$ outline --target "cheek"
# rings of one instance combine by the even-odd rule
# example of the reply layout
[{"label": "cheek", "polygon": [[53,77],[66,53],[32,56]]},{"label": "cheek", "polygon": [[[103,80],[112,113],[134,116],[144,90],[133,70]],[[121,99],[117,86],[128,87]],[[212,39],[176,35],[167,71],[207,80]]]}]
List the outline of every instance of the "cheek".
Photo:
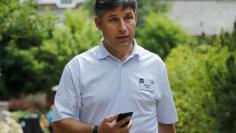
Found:
[{"label": "cheek", "polygon": [[130,32],[134,32],[136,27],[136,25],[134,24],[130,24],[128,27],[128,28]]},{"label": "cheek", "polygon": [[103,30],[103,37],[104,35],[107,39],[112,40],[112,38],[114,38],[116,34],[116,30],[113,28],[108,28],[107,30]]},{"label": "cheek", "polygon": [[107,26],[105,29],[105,32],[106,30],[107,34],[111,34],[115,32],[116,31],[116,27],[114,26]]},{"label": "cheek", "polygon": [[116,33],[114,29],[110,29],[106,31],[106,36],[110,37],[114,36],[115,32]]}]

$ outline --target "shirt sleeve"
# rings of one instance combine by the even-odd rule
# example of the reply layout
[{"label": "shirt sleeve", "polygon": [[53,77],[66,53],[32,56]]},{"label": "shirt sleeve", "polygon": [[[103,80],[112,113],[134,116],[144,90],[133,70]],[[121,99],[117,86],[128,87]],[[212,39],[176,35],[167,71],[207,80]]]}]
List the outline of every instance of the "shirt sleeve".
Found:
[{"label": "shirt sleeve", "polygon": [[159,85],[161,92],[161,98],[158,103],[157,108],[157,118],[158,122],[165,124],[169,124],[176,123],[178,120],[178,118],[173,97],[169,83],[166,68],[164,62],[162,62],[161,76],[160,79]]},{"label": "shirt sleeve", "polygon": [[74,72],[70,70],[68,64],[64,69],[60,81],[58,89],[55,96],[54,105],[55,106],[54,110],[53,119],[52,121],[56,121],[61,120],[66,118],[70,118],[79,119],[79,109],[81,105],[81,101],[79,84],[78,77],[75,75],[79,72]]}]

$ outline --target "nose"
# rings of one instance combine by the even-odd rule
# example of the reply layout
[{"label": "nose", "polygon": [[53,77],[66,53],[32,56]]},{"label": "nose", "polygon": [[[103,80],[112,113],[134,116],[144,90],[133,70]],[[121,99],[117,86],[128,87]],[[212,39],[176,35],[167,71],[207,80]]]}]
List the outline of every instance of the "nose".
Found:
[{"label": "nose", "polygon": [[125,21],[124,20],[120,20],[119,26],[118,27],[118,31],[121,33],[125,33],[127,28],[126,25]]}]

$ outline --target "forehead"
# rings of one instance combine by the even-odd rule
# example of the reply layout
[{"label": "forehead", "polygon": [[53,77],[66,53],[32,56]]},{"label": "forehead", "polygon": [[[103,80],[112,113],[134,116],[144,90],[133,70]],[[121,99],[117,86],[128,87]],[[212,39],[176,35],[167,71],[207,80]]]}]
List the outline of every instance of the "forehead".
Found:
[{"label": "forehead", "polygon": [[116,8],[109,10],[105,11],[104,13],[104,17],[114,15],[118,15],[127,14],[131,13],[134,14],[134,10],[130,7],[122,8],[124,7],[116,7]]}]

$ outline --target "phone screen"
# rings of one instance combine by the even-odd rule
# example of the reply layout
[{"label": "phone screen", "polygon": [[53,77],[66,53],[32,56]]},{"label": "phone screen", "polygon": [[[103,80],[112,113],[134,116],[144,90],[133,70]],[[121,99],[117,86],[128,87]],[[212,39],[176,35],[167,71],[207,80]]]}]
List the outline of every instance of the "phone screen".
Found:
[{"label": "phone screen", "polygon": [[[121,113],[119,114],[117,119],[116,122],[118,122],[123,119],[130,116],[131,118],[133,114],[133,112],[127,112],[125,113]],[[123,125],[121,126],[123,127],[127,125],[128,125],[129,122],[128,122]]]}]

